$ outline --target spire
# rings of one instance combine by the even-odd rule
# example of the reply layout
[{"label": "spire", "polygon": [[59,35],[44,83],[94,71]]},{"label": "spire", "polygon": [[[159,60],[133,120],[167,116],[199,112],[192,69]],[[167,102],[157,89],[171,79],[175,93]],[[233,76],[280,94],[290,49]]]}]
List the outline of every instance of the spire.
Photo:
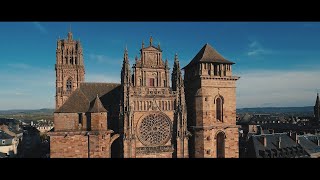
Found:
[{"label": "spire", "polygon": [[180,67],[177,53],[175,53],[175,56],[174,61],[175,65],[179,66],[177,68],[181,69],[180,68]]},{"label": "spire", "polygon": [[98,93],[94,101],[94,102],[89,111],[89,112],[93,113],[106,112],[108,111],[104,108],[104,107],[98,95]]},{"label": "spire", "polygon": [[317,93],[317,96],[315,105],[318,106],[320,105],[319,102],[319,93]]},{"label": "spire", "polygon": [[73,37],[71,30],[71,23],[70,25],[68,35],[68,40],[71,41]]},{"label": "spire", "polygon": [[144,47],[144,41],[142,41],[142,50]]},{"label": "spire", "polygon": [[165,63],[165,67],[168,68],[168,60],[166,59]]},{"label": "spire", "polygon": [[128,54],[127,45],[125,46],[124,57],[124,61],[128,62]]},{"label": "spire", "polygon": [[130,72],[130,66],[128,56],[128,52],[127,47],[126,45],[124,52],[124,56],[122,68],[121,73],[121,83],[124,84],[130,84],[131,73]]},{"label": "spire", "polygon": [[160,46],[160,41],[158,44],[158,49],[160,50],[161,49]]},{"label": "spire", "polygon": [[175,92],[177,89],[177,88],[183,86],[183,82],[182,77],[180,66],[177,53],[175,55],[173,69],[172,74],[171,78],[172,77],[172,88]]},{"label": "spire", "polygon": [[150,46],[152,46],[152,40],[153,42],[152,36],[150,36]]}]

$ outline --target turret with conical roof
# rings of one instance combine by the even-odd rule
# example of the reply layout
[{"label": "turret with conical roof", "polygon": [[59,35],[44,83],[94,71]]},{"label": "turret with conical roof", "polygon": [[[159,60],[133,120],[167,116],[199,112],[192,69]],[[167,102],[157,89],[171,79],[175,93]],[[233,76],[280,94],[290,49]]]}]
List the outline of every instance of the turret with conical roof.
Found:
[{"label": "turret with conical roof", "polygon": [[92,131],[107,130],[107,111],[104,107],[98,95],[98,93],[92,104],[89,111],[91,119],[90,124],[91,122],[91,126],[90,126]]},{"label": "turret with conical roof", "polygon": [[94,102],[91,107],[89,111],[89,112],[94,113],[107,112],[107,111],[104,107],[98,95],[98,93],[94,101],[92,102]]}]

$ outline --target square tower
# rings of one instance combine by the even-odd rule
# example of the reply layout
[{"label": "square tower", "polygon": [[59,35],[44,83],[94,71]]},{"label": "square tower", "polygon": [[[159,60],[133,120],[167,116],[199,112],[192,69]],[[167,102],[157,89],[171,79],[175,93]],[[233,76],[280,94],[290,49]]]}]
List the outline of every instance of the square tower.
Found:
[{"label": "square tower", "polygon": [[69,31],[67,39],[57,40],[56,59],[56,63],[55,67],[56,75],[56,109],[60,108],[70,96],[73,91],[79,87],[81,82],[84,82],[84,76],[85,72],[83,60],[83,56],[82,49],[80,41],[73,40],[73,36],[71,31]]},{"label": "square tower", "polygon": [[208,158],[239,158],[238,135],[238,128],[236,125],[236,81],[240,78],[232,75],[232,68],[233,62],[227,60],[223,57],[213,48],[209,44],[205,44],[203,48],[198,53],[188,65],[183,68],[185,72],[184,77],[185,91],[188,116],[188,129],[191,131],[192,135],[189,142],[189,149],[190,157],[194,157],[199,158],[203,157]]}]

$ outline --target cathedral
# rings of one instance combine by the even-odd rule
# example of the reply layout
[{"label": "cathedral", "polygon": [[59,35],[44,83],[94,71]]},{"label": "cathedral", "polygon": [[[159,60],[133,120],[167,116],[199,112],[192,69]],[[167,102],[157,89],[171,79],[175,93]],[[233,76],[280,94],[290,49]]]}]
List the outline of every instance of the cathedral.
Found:
[{"label": "cathedral", "polygon": [[[141,43],[140,57],[136,57],[131,67],[127,49],[124,50],[121,74],[121,83],[102,83],[85,81],[85,70],[83,52],[80,41],[73,40],[72,32],[69,32],[66,39],[58,39],[56,53],[56,108],[54,114],[54,130],[49,133],[50,139],[50,158],[57,158],[195,158],[239,158],[238,129],[236,125],[236,81],[240,78],[232,75],[232,67],[234,63],[226,59],[208,44],[204,45],[187,66],[181,69],[177,53],[173,58],[173,65],[171,74],[168,60],[163,60],[161,45],[154,45],[151,37],[148,44]],[[181,71],[184,70],[184,78]]]}]

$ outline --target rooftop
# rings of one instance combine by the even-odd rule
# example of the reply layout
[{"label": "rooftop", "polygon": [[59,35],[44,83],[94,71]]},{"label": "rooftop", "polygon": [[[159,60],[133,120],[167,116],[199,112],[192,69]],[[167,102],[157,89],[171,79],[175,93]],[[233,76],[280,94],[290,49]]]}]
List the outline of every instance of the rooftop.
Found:
[{"label": "rooftop", "polygon": [[210,45],[207,42],[197,54],[191,61],[188,65],[183,68],[183,69],[185,68],[201,62],[206,62],[219,63],[230,64],[234,64],[234,62],[232,62],[226,59]]}]

